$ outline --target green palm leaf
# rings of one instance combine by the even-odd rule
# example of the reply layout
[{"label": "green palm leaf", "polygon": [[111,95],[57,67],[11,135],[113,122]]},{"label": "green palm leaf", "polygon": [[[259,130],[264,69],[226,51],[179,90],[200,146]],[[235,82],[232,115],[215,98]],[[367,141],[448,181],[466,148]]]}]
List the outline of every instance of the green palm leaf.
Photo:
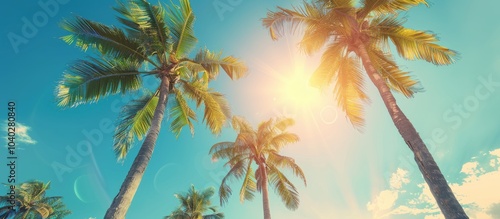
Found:
[{"label": "green palm leaf", "polygon": [[169,116],[172,120],[170,128],[178,138],[179,134],[180,136],[181,131],[184,126],[188,125],[189,128],[192,135],[194,135],[194,126],[191,120],[197,121],[196,114],[188,105],[181,91],[174,89],[175,100],[174,104],[171,108]]},{"label": "green palm leaf", "polygon": [[203,85],[203,83],[197,82],[190,83],[185,81],[181,80],[182,88],[185,95],[196,102],[198,108],[203,102],[204,106],[204,116],[203,120],[214,134],[219,134],[230,115],[229,105],[228,105],[227,101],[221,93],[215,92]]},{"label": "green palm leaf", "polygon": [[89,60],[79,60],[70,67],[67,73],[65,73],[57,88],[57,101],[59,106],[69,107],[73,107],[83,103],[96,102],[102,97],[111,94],[122,93],[122,94],[139,89],[142,83],[141,74],[138,70],[140,65],[138,62],[129,59],[99,60],[95,58],[89,58]]},{"label": "green palm leaf", "polygon": [[244,63],[232,56],[227,56],[222,59],[222,52],[216,53],[211,52],[207,49],[201,49],[197,54],[194,60],[193,59],[195,65],[201,65],[205,71],[209,74],[209,79],[215,79],[219,74],[221,67],[231,79],[235,80],[240,78],[244,76],[246,71],[248,70]]},{"label": "green palm leaf", "polygon": [[61,23],[62,28],[70,32],[72,34],[62,37],[62,40],[69,44],[73,44],[74,43],[85,51],[89,48],[97,49],[104,54],[123,59],[133,59],[139,62],[147,60],[154,65],[156,64],[148,59],[146,52],[138,41],[128,38],[123,31],[113,26],[109,26],[80,17],[75,17],[74,21],[65,20]]},{"label": "green palm leaf", "polygon": [[119,117],[119,122],[115,131],[114,139],[115,139],[113,147],[119,161],[125,158],[133,144],[135,138],[141,140],[143,136],[147,133],[151,125],[152,118],[159,99],[157,95],[149,92],[142,97],[131,102],[130,104],[123,107]]},{"label": "green palm leaf", "polygon": [[188,54],[195,46],[197,42],[197,39],[194,35],[194,31],[193,26],[195,18],[194,14],[191,8],[189,0],[180,0],[180,6],[175,5],[169,8],[167,15],[168,19],[168,24],[170,28],[174,44],[173,45],[173,54],[178,58]]}]

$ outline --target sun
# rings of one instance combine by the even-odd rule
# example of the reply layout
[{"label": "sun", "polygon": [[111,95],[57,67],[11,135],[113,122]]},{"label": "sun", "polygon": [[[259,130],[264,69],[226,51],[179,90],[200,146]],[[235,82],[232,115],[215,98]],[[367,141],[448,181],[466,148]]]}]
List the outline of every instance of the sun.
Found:
[{"label": "sun", "polygon": [[320,91],[316,88],[310,86],[309,82],[310,74],[307,74],[303,68],[296,66],[294,71],[288,75],[284,75],[282,79],[280,85],[277,86],[277,101],[279,101],[283,104],[296,109],[310,108],[318,104],[320,97]]}]

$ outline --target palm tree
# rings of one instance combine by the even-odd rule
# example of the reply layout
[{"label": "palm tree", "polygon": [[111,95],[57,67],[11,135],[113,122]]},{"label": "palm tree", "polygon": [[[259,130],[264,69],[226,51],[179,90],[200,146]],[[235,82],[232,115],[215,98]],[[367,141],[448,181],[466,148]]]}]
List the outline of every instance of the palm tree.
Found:
[{"label": "palm tree", "polygon": [[221,53],[215,53],[203,48],[192,58],[187,57],[198,42],[193,31],[194,15],[188,0],[180,0],[180,5],[165,6],[149,4],[146,0],[133,0],[120,4],[115,9],[119,14],[118,21],[126,27],[122,30],[114,26],[109,26],[80,17],[64,21],[61,26],[71,34],[62,38],[67,44],[74,44],[85,51],[90,48],[98,52],[98,56],[76,61],[64,75],[57,88],[57,97],[58,105],[64,107],[74,107],[80,104],[96,102],[102,97],[118,93],[129,94],[145,88],[142,84],[143,77],[155,77],[159,79],[158,87],[123,107],[114,136],[114,147],[118,160],[123,160],[130,150],[135,139],[141,140],[146,136],[138,153],[118,193],[106,213],[105,218],[124,218],[152,155],[169,99],[168,110],[171,121],[170,129],[177,137],[186,125],[194,135],[193,121],[198,117],[188,104],[188,100],[194,100],[197,108],[204,104],[204,115],[203,120],[214,134],[218,134],[230,116],[229,106],[223,95],[208,87],[209,82],[217,78],[221,67],[231,79],[237,79],[244,75],[247,69],[243,63],[231,56],[222,57]]},{"label": "palm tree", "polygon": [[[294,124],[294,120],[290,118],[286,118],[270,119],[259,124],[257,130],[254,130],[244,118],[236,116],[232,117],[232,126],[238,133],[235,142],[221,142],[212,146],[210,153],[215,160],[222,159],[228,159],[225,165],[230,167],[229,171],[222,181],[219,189],[219,193],[221,205],[225,204],[232,193],[232,191],[227,182],[234,178],[244,180],[240,192],[240,201],[248,200],[252,200],[256,191],[262,192],[263,203],[264,219],[271,219],[268,191],[268,183],[272,185],[288,209],[294,210],[298,208],[299,202],[299,196],[296,188],[281,171],[280,169],[285,168],[289,169],[306,184],[306,180],[302,169],[296,164],[294,159],[278,154],[285,145],[298,142],[300,138],[295,134],[285,131],[288,127]],[[254,173],[252,166],[253,162],[258,166]]]},{"label": "palm tree", "polygon": [[363,103],[367,101],[368,97],[364,91],[362,65],[368,77],[377,88],[394,123],[402,137],[414,154],[417,164],[432,192],[441,210],[446,218],[468,218],[447,183],[447,182],[426,146],[412,124],[398,106],[391,91],[396,91],[407,97],[412,97],[414,93],[419,91],[418,82],[410,76],[408,72],[402,71],[395,62],[390,50],[389,41],[393,43],[399,55],[408,60],[421,59],[437,65],[445,65],[453,63],[456,52],[437,44],[437,36],[429,32],[410,29],[403,26],[405,20],[399,16],[399,12],[408,10],[412,7],[421,4],[427,5],[426,0],[362,0],[360,6],[356,8],[354,0],[317,0],[312,3],[304,2],[304,6],[291,9],[280,8],[275,12],[269,12],[263,20],[263,25],[269,29],[271,37],[275,40],[282,35],[287,27],[285,23],[290,23],[293,30],[300,25],[304,25],[304,34],[300,43],[301,48],[306,54],[311,54],[325,47],[320,64],[313,74],[310,81],[312,85],[322,89],[326,88],[332,83],[338,104],[346,113],[348,118],[356,128],[360,128],[364,125],[363,110]]},{"label": "palm tree", "polygon": [[[179,207],[175,210],[168,216],[165,217],[165,219],[223,219],[225,215],[221,212],[218,212],[217,207],[212,205],[210,199],[215,193],[215,188],[210,187],[200,192],[198,192],[195,188],[192,184],[187,194],[184,195],[180,194],[175,194],[175,196],[179,201],[181,203]],[[208,211],[212,212],[209,214],[203,214]]]},{"label": "palm tree", "polygon": [[47,197],[46,192],[50,187],[50,182],[45,184],[45,183],[38,181],[29,181],[18,185],[15,189],[16,194],[14,199],[15,205],[11,210],[11,206],[9,196],[0,196],[0,203],[5,206],[0,208],[0,218],[29,219],[61,219],[70,214],[71,214],[71,211],[67,210],[65,205],[62,201],[62,197],[58,196],[52,197]]}]

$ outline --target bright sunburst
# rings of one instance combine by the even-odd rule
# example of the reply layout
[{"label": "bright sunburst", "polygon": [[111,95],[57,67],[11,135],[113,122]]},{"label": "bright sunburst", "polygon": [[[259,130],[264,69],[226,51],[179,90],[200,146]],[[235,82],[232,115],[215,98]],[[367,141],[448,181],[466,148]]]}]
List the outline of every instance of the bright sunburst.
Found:
[{"label": "bright sunburst", "polygon": [[320,98],[320,93],[318,89],[314,88],[309,85],[309,77],[302,68],[296,66],[295,73],[288,75],[281,80],[281,84],[276,86],[277,88],[277,100],[282,102],[282,104],[293,108],[297,110],[300,109],[312,107],[314,105],[318,104]]}]

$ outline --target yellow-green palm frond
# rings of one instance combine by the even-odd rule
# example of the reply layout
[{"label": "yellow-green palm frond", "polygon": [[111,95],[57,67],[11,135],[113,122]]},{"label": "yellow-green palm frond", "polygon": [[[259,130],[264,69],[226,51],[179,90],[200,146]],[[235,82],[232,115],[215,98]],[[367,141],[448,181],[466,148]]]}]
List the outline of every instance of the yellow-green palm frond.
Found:
[{"label": "yellow-green palm frond", "polygon": [[172,53],[178,58],[182,57],[188,54],[195,46],[197,42],[197,39],[194,35],[194,30],[193,25],[195,20],[195,16],[190,5],[189,0],[180,0],[180,5],[176,5],[168,6],[167,23],[170,28],[171,33],[173,41],[173,48]]},{"label": "yellow-green palm frond", "polygon": [[298,192],[296,188],[281,171],[272,165],[268,165],[268,169],[267,171],[270,184],[274,187],[275,191],[281,198],[287,208],[291,210],[296,210],[299,205],[299,196]]},{"label": "yellow-green palm frond", "polygon": [[220,142],[215,144],[210,148],[209,153],[210,154],[212,155],[212,159],[214,160],[225,159],[229,159],[234,156],[235,152],[234,153],[235,142]]},{"label": "yellow-green palm frond", "polygon": [[244,176],[246,176],[246,168],[248,165],[249,160],[243,158],[234,163],[234,165],[231,165],[231,168],[224,178],[222,180],[221,185],[219,188],[220,205],[223,206],[227,202],[229,198],[232,193],[232,190],[228,184],[228,180],[229,181],[236,179],[240,179]]},{"label": "yellow-green palm frond", "polygon": [[335,42],[330,45],[325,51],[322,56],[320,64],[314,72],[311,77],[309,82],[311,86],[321,89],[327,88],[331,84],[335,77],[337,73],[341,63],[341,57],[345,57],[344,56],[346,49],[346,45],[341,42]]},{"label": "yellow-green palm frond", "polygon": [[250,162],[249,161],[246,167],[246,173],[243,179],[243,183],[241,188],[240,191],[240,202],[243,203],[245,199],[246,200],[251,201],[255,196],[255,194],[254,194],[257,190],[257,186],[255,178],[252,167],[251,168],[252,163]]},{"label": "yellow-green palm frond", "polygon": [[317,2],[324,4],[325,7],[330,8],[336,8],[334,9],[343,8],[352,8],[354,5],[354,1],[352,0],[317,0]]},{"label": "yellow-green palm frond", "polygon": [[192,120],[197,121],[196,114],[190,107],[185,99],[182,92],[174,88],[175,101],[173,101],[173,106],[171,107],[169,117],[172,119],[170,128],[178,138],[179,134],[180,136],[181,131],[184,126],[188,125],[189,128],[192,135],[194,135],[194,126]]},{"label": "yellow-green palm frond", "polygon": [[277,12],[268,12],[267,17],[263,19],[263,25],[267,28],[269,28],[271,39],[276,40],[282,36],[287,26],[284,24],[289,23],[293,33],[301,24],[318,23],[325,14],[326,12],[324,8],[320,4],[304,2],[304,7],[296,7],[292,10],[287,9],[279,7]]},{"label": "yellow-green palm frond", "polygon": [[303,37],[299,43],[300,48],[305,54],[310,55],[318,51],[331,39],[333,31],[329,26],[324,24],[328,24],[330,23],[319,22],[315,24],[306,25]]},{"label": "yellow-green palm frond", "polygon": [[368,52],[370,58],[375,68],[382,76],[386,81],[389,87],[393,90],[403,94],[408,98],[413,97],[413,94],[422,90],[419,86],[419,82],[411,77],[409,72],[402,71],[392,58],[390,54],[384,54],[381,50],[370,49]]},{"label": "yellow-green palm frond", "polygon": [[119,2],[119,6],[115,8],[123,17],[118,17],[119,21],[127,27],[129,31],[132,31],[134,37],[143,38],[141,42],[143,46],[147,47],[146,49],[152,50],[150,54],[162,54],[166,52],[168,39],[169,35],[169,31],[164,20],[165,14],[165,10],[160,4],[156,5],[152,5],[148,2],[144,0],[136,0],[134,1],[130,1],[128,5]]},{"label": "yellow-green palm frond", "polygon": [[304,185],[307,185],[306,179],[303,170],[296,164],[294,159],[290,157],[284,156],[281,155],[275,152],[270,152],[268,158],[266,162],[270,165],[275,167],[279,169],[284,168],[286,168],[292,170],[293,174],[301,179],[304,183]]},{"label": "yellow-green palm frond", "polygon": [[399,55],[406,59],[410,60],[421,59],[437,65],[446,65],[454,62],[454,58],[457,54],[456,52],[447,48],[437,44],[438,40],[435,34],[430,33],[423,31],[415,30],[396,25],[403,22],[397,22],[394,17],[388,17],[380,22],[381,23],[373,28],[378,28],[377,37],[386,42],[389,38],[395,46]]},{"label": "yellow-green palm frond", "polygon": [[428,6],[427,0],[362,0],[362,7],[360,13],[361,17],[365,17],[368,14],[372,12],[380,14],[389,13],[397,14],[400,11],[406,11],[415,6],[422,4]]},{"label": "yellow-green palm frond", "polygon": [[240,132],[254,132],[253,128],[252,127],[246,119],[240,116],[233,116],[232,119],[232,126],[235,131]]},{"label": "yellow-green palm frond", "polygon": [[344,56],[340,61],[340,63],[335,84],[334,93],[337,100],[338,105],[342,108],[350,122],[352,123],[355,128],[360,129],[364,126],[364,119],[363,102],[368,101],[368,98],[364,91],[364,86],[363,75],[360,68],[359,60],[348,56]]},{"label": "yellow-green palm frond", "polygon": [[113,26],[109,26],[80,17],[75,17],[73,21],[65,20],[61,23],[62,28],[70,32],[72,34],[61,37],[62,40],[69,44],[74,44],[85,51],[89,48],[92,48],[97,50],[103,54],[122,59],[133,59],[139,62],[147,60],[152,64],[156,66],[154,62],[150,61],[144,49],[139,41],[127,37],[123,31]]},{"label": "yellow-green palm frond", "polygon": [[[205,48],[200,50],[192,61],[187,61],[187,65],[193,72],[197,72],[204,71],[208,73],[210,81],[211,80],[215,79],[219,74],[221,67],[229,77],[234,80],[238,79],[244,76],[248,70],[247,66],[240,60],[232,56],[222,57],[222,52],[214,53]],[[198,67],[201,66],[202,68]]]},{"label": "yellow-green palm frond", "polygon": [[277,118],[275,122],[274,127],[280,130],[280,131],[284,131],[289,127],[294,125],[295,124],[295,120],[293,118],[285,117],[279,117],[281,118]]},{"label": "yellow-green palm frond", "polygon": [[203,102],[204,108],[204,116],[203,120],[214,134],[219,134],[227,120],[231,117],[230,112],[229,105],[226,99],[221,93],[215,92],[208,88],[202,83],[198,82],[192,82],[192,83],[181,80],[181,86],[184,94],[195,101],[198,108]]},{"label": "yellow-green palm frond", "polygon": [[154,94],[149,92],[142,97],[136,100],[134,100],[130,103],[122,108],[119,118],[119,122],[115,131],[114,138],[114,145],[113,147],[118,160],[123,160],[126,156],[133,145],[135,138],[141,140],[150,128],[152,119],[159,99],[156,93]]},{"label": "yellow-green palm frond", "polygon": [[280,151],[283,147],[289,144],[291,144],[299,142],[300,139],[299,139],[298,135],[297,135],[293,133],[283,132],[274,136],[270,139],[269,143],[272,148],[272,150],[276,151]]},{"label": "yellow-green palm frond", "polygon": [[95,58],[89,58],[89,60],[78,60],[69,68],[68,72],[64,74],[62,79],[56,89],[58,106],[73,107],[83,103],[97,102],[100,98],[111,94],[122,93],[122,94],[139,89],[142,84],[142,80],[140,74],[145,72],[139,72],[140,63],[134,60],[126,59],[100,60]]}]

